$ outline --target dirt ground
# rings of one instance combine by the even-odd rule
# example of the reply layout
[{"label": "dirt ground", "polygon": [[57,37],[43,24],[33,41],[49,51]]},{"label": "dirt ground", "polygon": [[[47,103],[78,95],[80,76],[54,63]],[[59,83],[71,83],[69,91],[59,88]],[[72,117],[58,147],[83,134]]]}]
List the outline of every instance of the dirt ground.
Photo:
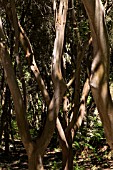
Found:
[{"label": "dirt ground", "polygon": [[[113,169],[113,161],[111,158],[111,153],[108,146],[106,145],[105,145],[100,148],[99,148],[95,151],[93,151],[87,147],[80,151],[81,150],[74,150],[74,170],[108,170]],[[0,149],[0,170],[26,170],[28,169],[27,164],[27,156],[22,144],[20,141],[16,141],[15,144],[16,150],[13,149],[13,147],[11,148],[9,154],[4,153],[4,150]],[[62,155],[60,150],[54,151],[48,148],[43,160],[45,167],[44,165],[45,170],[49,170],[53,169],[56,170],[60,170],[61,164]]]}]

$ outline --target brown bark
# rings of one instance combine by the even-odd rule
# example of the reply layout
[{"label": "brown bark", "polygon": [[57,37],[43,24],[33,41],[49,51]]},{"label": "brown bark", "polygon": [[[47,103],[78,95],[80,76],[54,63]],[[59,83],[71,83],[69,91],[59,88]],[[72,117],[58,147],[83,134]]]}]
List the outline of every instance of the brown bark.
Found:
[{"label": "brown bark", "polygon": [[111,148],[112,150],[113,148],[113,105],[110,94],[109,87],[109,46],[108,39],[105,22],[104,13],[104,8],[102,4],[101,0],[91,0],[93,1],[87,0],[82,0],[88,15],[91,31],[93,43],[93,47],[94,59],[92,63],[91,69],[91,73],[90,82],[92,93],[100,115],[103,125],[104,128],[107,141]]},{"label": "brown bark", "polygon": [[5,74],[5,77],[7,81],[9,87],[13,98],[16,113],[17,121],[17,122],[21,136],[23,143],[27,151],[29,150],[29,144],[31,140],[28,128],[28,126],[25,114],[25,108],[23,100],[17,83],[16,78],[12,64],[7,48],[7,46],[5,44],[5,38],[2,27],[2,22],[0,18],[0,56],[1,62],[3,66]]},{"label": "brown bark", "polygon": [[70,169],[72,170],[73,168],[73,156],[72,141],[71,144],[69,138],[66,138],[66,135],[63,128],[62,127],[62,126],[58,118],[57,117],[56,125],[58,132],[59,136],[59,140],[60,146],[62,150],[62,169],[65,170],[70,170]]},{"label": "brown bark", "polygon": [[72,146],[69,146],[68,150],[67,148],[64,147],[66,146],[62,146],[62,158],[63,156],[62,163],[62,169],[65,170],[73,170],[73,151]]},{"label": "brown bark", "polygon": [[[42,93],[48,107],[48,111],[46,123],[44,129],[40,138],[35,140],[35,142],[32,142],[28,127],[27,122],[25,115],[25,108],[20,91],[18,87],[18,85],[16,81],[16,78],[9,54],[6,45],[2,42],[4,41],[5,43],[5,35],[4,37],[2,26],[0,29],[0,53],[1,61],[5,71],[6,75],[6,79],[8,83],[14,102],[18,126],[22,140],[28,155],[29,169],[30,170],[34,170],[43,169],[42,160],[43,155],[50,141],[54,131],[55,127],[56,119],[58,115],[63,96],[66,90],[66,85],[63,79],[61,71],[61,61],[64,38],[64,35],[66,19],[68,5],[66,0],[62,0],[60,1],[59,10],[59,15],[61,20],[62,21],[57,23],[56,33],[56,37],[54,45],[53,60],[54,62],[52,63],[53,67],[52,71],[52,75],[54,86],[54,93],[51,102],[49,96],[44,84],[43,80],[42,80],[34,58],[32,48],[28,38],[27,37],[22,28],[20,30],[20,34],[24,40],[26,40],[28,47],[23,49],[26,50],[26,55],[28,51],[26,49],[28,48],[32,57],[32,61],[31,68],[38,82]],[[10,9],[5,8],[10,20],[12,18]],[[25,48],[23,41],[22,42],[22,44]],[[6,1],[3,2],[6,3]],[[14,23],[13,26],[14,28]]]},{"label": "brown bark", "polygon": [[71,121],[66,130],[66,133],[69,134],[70,134],[71,130],[73,129],[76,122],[78,118],[79,109],[80,97],[80,81],[81,67],[81,63],[85,53],[85,51],[88,45],[90,45],[91,41],[89,39],[89,44],[88,41],[85,42],[82,48],[80,47],[78,52],[77,59],[77,69],[75,75],[75,89],[73,103],[74,104],[73,111],[73,116]]},{"label": "brown bark", "polygon": [[[59,14],[62,10],[64,12],[60,14],[61,19],[61,23],[57,23],[56,33],[56,37],[54,45],[53,60],[52,75],[54,86],[54,92],[52,100],[50,102],[49,94],[47,93],[43,95],[44,99],[48,99],[46,100],[45,100],[48,107],[48,111],[46,123],[42,134],[40,138],[41,139],[37,139],[36,144],[37,146],[40,145],[40,148],[37,149],[36,153],[42,157],[44,153],[44,152],[47,147],[49,143],[55,128],[56,120],[57,117],[59,112],[61,102],[66,89],[66,86],[62,76],[61,69],[61,61],[63,45],[64,37],[64,33],[66,20],[65,16],[67,13],[67,5],[66,1],[62,1],[62,0],[60,1]],[[45,89],[46,89],[44,84],[44,89],[40,88],[41,92],[42,91]],[[63,8],[64,6],[64,10]],[[37,73],[36,71],[35,73]]]},{"label": "brown bark", "polygon": [[23,97],[25,106],[26,108],[26,87],[24,77],[23,71],[19,56],[19,35],[20,35],[18,23],[17,12],[16,14],[15,0],[10,0],[10,4],[11,6],[10,10],[7,10],[11,13],[12,19],[12,21],[10,21],[13,27],[14,27],[15,37],[15,42],[14,55],[16,59],[16,61],[18,68],[19,72],[20,80],[22,84],[23,93]]},{"label": "brown bark", "polygon": [[[6,45],[2,42],[5,42],[4,36],[3,32],[2,27],[0,27],[0,56],[1,62],[4,68],[6,79],[11,92],[14,103],[16,115],[17,121],[18,126],[22,141],[26,150],[28,157],[29,166],[29,170],[37,170],[42,169],[43,165],[42,164],[42,149],[39,149],[39,152],[37,148],[40,146],[40,141],[38,146],[37,143],[32,142],[31,137],[30,135],[28,126],[26,116],[26,112],[24,102],[22,99],[22,97],[17,83],[14,71],[9,54]],[[46,148],[44,147],[42,148],[44,149],[43,152],[44,152]],[[47,142],[49,143],[48,140]],[[52,137],[52,134],[51,135]],[[42,144],[43,146],[43,143]]]},{"label": "brown bark", "polygon": [[56,120],[56,119],[58,115],[63,96],[66,90],[66,85],[63,79],[61,71],[61,61],[63,46],[64,40],[64,36],[66,20],[67,11],[68,5],[67,0],[61,0],[59,6],[59,13],[60,21],[62,22],[57,23],[56,32],[56,36],[54,44],[53,56],[52,69],[52,77],[54,85],[54,92],[53,97],[48,107],[48,111],[46,123],[44,129],[44,130],[40,139],[40,140],[37,141],[37,144],[40,143],[42,147],[42,153],[43,153],[47,146],[51,138],[55,128]]},{"label": "brown bark", "polygon": [[[71,79],[67,85],[68,88],[74,80],[75,78],[75,89],[74,102],[73,116],[71,122],[67,123],[67,125],[65,128],[63,127],[62,126],[58,118],[56,124],[59,136],[59,141],[62,151],[62,161],[63,169],[67,170],[69,169],[73,169],[73,151],[72,146],[74,135],[76,131],[81,125],[83,118],[85,114],[85,110],[86,102],[89,90],[90,90],[89,83],[89,79],[87,79],[84,85],[82,94],[81,103],[80,107],[79,108],[80,98],[80,83],[81,65],[82,60],[86,49],[92,42],[90,38],[89,42],[90,43],[86,42],[85,43],[82,50],[81,51],[81,47],[79,53],[78,51],[77,62],[77,69],[75,74],[72,79],[72,81]],[[67,108],[63,109],[67,112]]]},{"label": "brown bark", "polygon": [[38,145],[34,142],[32,142],[32,145],[30,154],[28,156],[28,169],[31,170],[31,169],[34,170],[43,170],[44,169],[42,161],[42,154],[41,154],[38,152],[37,151],[39,145]]},{"label": "brown bark", "polygon": [[[86,104],[87,98],[90,88],[89,83],[89,79],[87,78],[85,83],[84,84],[83,90],[82,92],[81,103],[79,109],[79,114],[77,120],[72,128],[70,133],[67,134],[63,128],[58,118],[57,119],[56,125],[58,132],[59,136],[59,140],[60,146],[62,150],[62,169],[68,170],[73,169],[73,151],[72,147],[73,139],[74,135],[76,132],[80,127],[86,112]],[[68,129],[68,126],[67,127]]]},{"label": "brown bark", "polygon": [[[7,15],[8,15],[9,20],[11,24],[14,29],[17,29],[16,32],[20,31],[19,32],[19,40],[26,55],[26,57],[28,61],[28,63],[35,76],[36,79],[39,87],[42,93],[42,95],[47,105],[48,104],[49,106],[50,99],[46,88],[44,82],[42,78],[39,70],[35,61],[35,58],[33,52],[32,46],[29,39],[26,34],[19,21],[18,22],[18,29],[17,26],[15,26],[17,22],[16,20],[14,25],[13,21],[12,23],[13,18],[11,8],[8,8],[8,5],[6,0],[4,0],[2,3],[3,6],[5,10]],[[23,76],[21,76],[22,80],[23,83]],[[17,21],[19,19],[15,17]],[[20,68],[20,73],[21,73],[21,69]],[[21,75],[23,74],[19,74]]]},{"label": "brown bark", "polygon": [[79,110],[79,115],[76,122],[74,126],[74,131],[76,132],[80,127],[82,123],[84,117],[86,113],[86,108],[87,98],[89,93],[90,87],[89,82],[89,78],[87,78],[85,84],[84,82],[84,87],[83,88],[81,100]]}]

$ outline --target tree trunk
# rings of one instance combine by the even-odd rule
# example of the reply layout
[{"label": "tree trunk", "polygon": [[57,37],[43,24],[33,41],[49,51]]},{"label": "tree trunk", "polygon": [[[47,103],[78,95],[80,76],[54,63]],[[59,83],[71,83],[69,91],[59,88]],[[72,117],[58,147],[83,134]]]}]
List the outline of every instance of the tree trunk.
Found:
[{"label": "tree trunk", "polygon": [[43,163],[42,162],[42,158],[41,154],[37,153],[37,152],[34,148],[31,155],[30,153],[30,156],[28,156],[28,170],[44,170]]},{"label": "tree trunk", "polygon": [[65,170],[73,170],[73,151],[72,146],[69,146],[69,148],[67,148],[64,146],[62,146],[62,169]]},{"label": "tree trunk", "polygon": [[35,151],[32,156],[32,158],[28,159],[28,170],[44,170],[43,163],[42,165],[42,160],[41,156],[37,156],[37,159],[34,160],[35,156]]},{"label": "tree trunk", "polygon": [[[66,90],[66,85],[63,79],[61,71],[61,64],[62,52],[64,40],[64,36],[66,20],[67,11],[68,5],[68,1],[66,0],[60,0],[59,9],[59,14],[60,18],[57,19],[61,19],[56,22],[56,37],[54,45],[53,56],[52,71],[52,75],[54,87],[54,92],[52,100],[50,101],[49,95],[46,93],[45,95],[45,89],[44,82],[40,90],[41,90],[42,93],[48,107],[48,112],[46,122],[44,128],[44,129],[40,138],[35,140],[35,145],[32,141],[26,117],[26,110],[22,96],[17,83],[16,78],[13,67],[6,44],[2,42],[5,42],[5,38],[2,27],[2,23],[0,20],[0,58],[6,74],[7,83],[8,83],[12,96],[14,103],[17,121],[18,126],[22,141],[26,150],[28,157],[29,166],[29,170],[36,170],[43,169],[42,158],[43,155],[51,139],[54,132],[55,127],[56,119],[58,115],[63,96]],[[33,62],[31,66],[31,68],[33,71],[37,79],[41,81],[42,84],[42,80],[40,77],[39,73],[38,68],[37,68],[33,57]]]},{"label": "tree trunk", "polygon": [[91,0],[93,1],[87,0],[82,0],[86,9],[89,19],[93,43],[93,47],[94,59],[92,63],[91,70],[91,72],[90,83],[93,96],[99,112],[103,125],[107,141],[111,148],[112,150],[113,148],[113,105],[109,89],[109,46],[108,39],[105,22],[104,15],[104,8],[102,4],[101,0]]},{"label": "tree trunk", "polygon": [[58,131],[59,137],[59,143],[62,150],[62,170],[72,170],[73,168],[73,156],[72,141],[71,132],[69,133],[67,138],[66,139],[66,135],[63,129],[59,119],[57,117],[56,126]]}]

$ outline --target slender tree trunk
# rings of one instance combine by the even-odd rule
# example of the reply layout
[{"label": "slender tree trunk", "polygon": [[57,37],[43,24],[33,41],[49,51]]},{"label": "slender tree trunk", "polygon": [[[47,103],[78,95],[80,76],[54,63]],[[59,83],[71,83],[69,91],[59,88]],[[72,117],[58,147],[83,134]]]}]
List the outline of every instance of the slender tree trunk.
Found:
[{"label": "slender tree trunk", "polygon": [[72,170],[73,168],[73,153],[72,144],[72,140],[69,139],[73,138],[71,136],[71,131],[68,137],[66,139],[66,136],[61,124],[58,118],[57,117],[56,126],[58,131],[59,137],[59,143],[62,150],[62,170]]},{"label": "slender tree trunk", "polygon": [[62,146],[62,169],[65,170],[73,170],[73,151],[72,146],[69,146],[69,148],[67,148],[64,146]]}]

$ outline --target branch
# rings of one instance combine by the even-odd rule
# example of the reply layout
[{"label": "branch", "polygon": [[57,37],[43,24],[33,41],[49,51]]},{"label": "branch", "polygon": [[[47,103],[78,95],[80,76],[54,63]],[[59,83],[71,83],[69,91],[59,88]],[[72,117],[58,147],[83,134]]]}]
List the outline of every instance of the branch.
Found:
[{"label": "branch", "polygon": [[104,8],[101,0],[91,0],[93,1],[87,0],[82,0],[86,10],[89,20],[90,27],[93,41],[93,51],[94,57],[91,68],[91,73],[90,80],[91,90],[97,107],[102,121],[104,126],[104,129],[106,136],[107,141],[113,151],[113,105],[113,104],[110,93],[109,86],[109,59],[110,61],[109,54],[109,49],[108,36],[105,23],[105,18],[104,13],[105,15],[105,10]]},{"label": "branch", "polygon": [[46,123],[42,134],[40,139],[38,140],[37,141],[37,146],[40,142],[42,147],[43,152],[44,152],[51,138],[55,128],[56,120],[58,116],[59,111],[62,100],[63,97],[66,90],[66,85],[63,79],[61,71],[61,61],[63,46],[64,40],[64,36],[66,20],[68,5],[68,0],[60,0],[59,9],[59,14],[57,15],[56,32],[56,36],[54,44],[53,56],[52,69],[52,75],[54,86],[54,92],[53,97],[49,105],[48,109],[48,113]]},{"label": "branch", "polygon": [[14,0],[10,0],[11,7],[11,11],[13,19],[13,21],[12,19],[15,35],[15,52],[14,50],[15,55],[18,68],[20,77],[20,82],[21,80],[23,92],[24,100],[25,108],[26,106],[26,87],[24,78],[24,74],[22,68],[22,67],[19,56],[19,33],[18,20],[16,11],[15,2]]},{"label": "branch", "polygon": [[54,86],[58,85],[55,83],[58,82],[59,80],[59,82],[62,86],[66,86],[66,85],[62,76],[61,65],[61,61],[63,48],[64,38],[65,28],[66,20],[68,5],[68,1],[66,0],[60,0],[59,7],[59,9],[56,9],[56,6],[54,7],[56,11],[55,19],[56,23],[55,22],[56,30],[56,37],[54,43],[53,55],[52,68],[52,75]]},{"label": "branch", "polygon": [[57,118],[56,122],[56,126],[58,131],[59,137],[64,148],[64,145],[67,149],[69,147],[67,141],[64,131],[60,122],[59,118]]},{"label": "branch", "polygon": [[9,54],[8,50],[5,44],[5,37],[3,33],[2,22],[0,17],[0,56],[1,62],[3,66],[5,72],[6,80],[10,89],[13,98],[15,109],[16,115],[18,127],[19,127],[19,130],[22,140],[27,152],[29,152],[29,146],[31,142],[31,137],[30,135],[28,126],[26,116],[26,112],[24,104],[22,98],[21,93],[18,86],[16,79],[16,78],[12,64]]},{"label": "branch", "polygon": [[77,129],[79,129],[79,128],[81,125],[84,117],[86,113],[86,104],[88,95],[90,88],[89,82],[89,78],[87,78],[83,88],[81,100],[79,110],[79,115],[76,122],[74,126],[74,130],[76,133]]},{"label": "branch", "polygon": [[12,20],[15,33],[15,51],[16,55],[18,55],[19,43],[19,33],[18,22],[17,15],[16,11],[15,2],[14,0],[10,0],[11,7],[11,11],[13,19],[14,20]]},{"label": "branch", "polygon": [[25,33],[22,27],[19,22],[18,22],[20,30],[20,41],[22,45],[25,52],[26,52],[26,56],[27,58],[32,57],[32,62],[28,63],[30,64],[30,67],[34,74],[36,79],[41,92],[42,92],[42,95],[47,105],[49,105],[50,101],[50,98],[46,88],[44,82],[42,78],[39,70],[37,66],[33,52],[32,46],[29,39]]},{"label": "branch", "polygon": [[[49,104],[50,100],[50,98],[46,88],[44,82],[42,78],[39,70],[36,64],[35,59],[33,52],[32,46],[29,39],[26,34],[19,21],[18,22],[19,36],[19,40],[26,54],[26,58],[28,59],[28,64],[29,62],[30,67],[34,74],[37,81],[39,87],[42,93],[42,95],[44,99],[45,100],[47,105]],[[9,18],[9,20],[12,26],[14,27],[13,22],[12,24],[12,19],[13,17],[11,11],[11,9],[9,8],[6,0],[4,0],[3,3],[3,5]]]},{"label": "branch", "polygon": [[74,81],[76,77],[76,73],[74,73],[73,77],[72,77],[70,81],[69,79],[69,81],[66,86],[67,86],[68,89],[72,84]]},{"label": "branch", "polygon": [[[71,80],[69,80],[69,81],[66,86],[67,86],[68,89],[72,84],[76,78],[76,72],[75,72]],[[91,45],[92,41],[92,36],[89,40],[84,43],[83,52],[84,50],[85,49],[89,46]],[[82,57],[84,56],[80,55],[80,61],[78,62],[77,60],[77,67],[80,67],[80,66],[82,59]],[[78,69],[79,68],[77,68],[77,69]]]},{"label": "branch", "polygon": [[74,126],[76,121],[77,121],[79,109],[80,97],[80,81],[81,67],[81,63],[85,53],[86,48],[91,44],[92,40],[92,38],[89,39],[91,40],[86,41],[83,46],[82,49],[79,50],[77,58],[77,69],[75,75],[76,73],[75,83],[75,87],[74,102],[73,100],[74,105],[73,112],[73,116],[71,121],[66,130],[67,133],[69,133]]}]

